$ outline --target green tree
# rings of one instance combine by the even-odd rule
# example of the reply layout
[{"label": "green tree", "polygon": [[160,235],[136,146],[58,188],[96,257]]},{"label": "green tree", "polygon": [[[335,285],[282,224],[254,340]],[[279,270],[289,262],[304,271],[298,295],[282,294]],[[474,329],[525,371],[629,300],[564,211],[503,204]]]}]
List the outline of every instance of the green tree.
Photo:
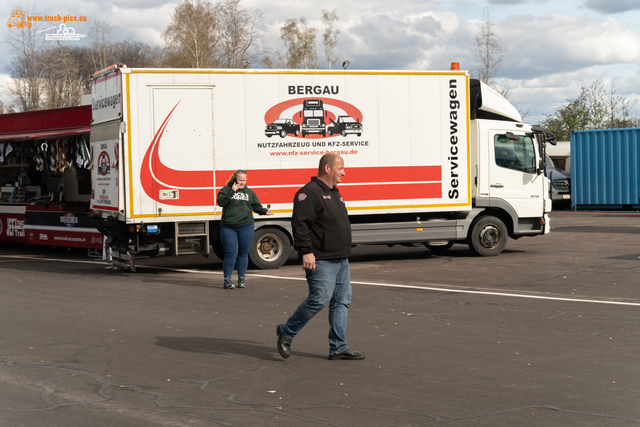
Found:
[{"label": "green tree", "polygon": [[211,67],[215,65],[216,51],[221,40],[219,24],[219,8],[204,0],[181,0],[171,15],[171,22],[162,35],[168,51],[168,61],[170,66],[197,68]]},{"label": "green tree", "polygon": [[317,59],[316,41],[317,29],[309,27],[306,18],[302,17],[298,20],[294,19],[287,19],[280,30],[280,38],[286,49],[284,54],[278,51],[275,54],[275,59],[269,56],[265,57],[264,62],[267,67],[274,68],[305,69],[313,69],[318,68]]},{"label": "green tree", "polygon": [[631,103],[627,95],[617,95],[615,88],[615,79],[608,90],[603,83],[596,80],[587,86],[582,87],[578,98],[568,99],[568,103],[558,108],[553,115],[544,115],[547,117],[540,124],[555,134],[558,140],[569,140],[571,131],[631,127],[638,123],[638,119],[631,116]]}]

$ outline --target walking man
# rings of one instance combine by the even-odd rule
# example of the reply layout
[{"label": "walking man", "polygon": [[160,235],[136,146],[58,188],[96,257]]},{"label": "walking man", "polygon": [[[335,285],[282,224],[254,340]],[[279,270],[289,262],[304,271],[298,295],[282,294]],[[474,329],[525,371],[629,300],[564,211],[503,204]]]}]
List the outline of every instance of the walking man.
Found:
[{"label": "walking man", "polygon": [[295,194],[292,222],[295,249],[301,254],[309,290],[309,297],[302,302],[286,323],[277,326],[277,347],[280,354],[285,359],[289,357],[292,340],[317,313],[329,305],[329,332],[330,360],[364,360],[364,353],[352,350],[348,347],[346,339],[346,330],[349,306],[352,294],[348,259],[351,247],[351,228],[345,204],[336,186],[345,174],[344,169],[344,160],[337,154],[327,153],[320,159],[317,177],[312,177],[310,182]]}]

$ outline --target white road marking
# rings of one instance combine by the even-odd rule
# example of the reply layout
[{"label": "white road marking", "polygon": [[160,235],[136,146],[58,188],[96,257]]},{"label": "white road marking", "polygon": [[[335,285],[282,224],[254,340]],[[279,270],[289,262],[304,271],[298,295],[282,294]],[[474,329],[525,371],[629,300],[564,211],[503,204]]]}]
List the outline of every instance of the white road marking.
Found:
[{"label": "white road marking", "polygon": [[[636,302],[590,299],[535,294],[509,293],[487,290],[479,290],[456,288],[445,285],[438,284],[410,285],[387,283],[383,283],[356,281],[351,281],[352,284],[392,288],[424,290],[447,293],[456,293],[495,296],[517,298],[584,303],[629,306],[640,307],[640,303]],[[55,259],[47,258],[4,255],[0,255],[0,259],[4,258],[13,259],[19,259],[27,261],[44,261],[78,263],[94,264],[103,265],[107,268],[113,267],[104,261],[90,261]],[[135,268],[142,268],[162,270],[185,273],[202,274],[223,275],[222,272],[155,266],[146,266],[137,264]],[[248,273],[247,277],[264,278],[282,280],[307,281],[304,277],[289,277],[273,275]]]}]

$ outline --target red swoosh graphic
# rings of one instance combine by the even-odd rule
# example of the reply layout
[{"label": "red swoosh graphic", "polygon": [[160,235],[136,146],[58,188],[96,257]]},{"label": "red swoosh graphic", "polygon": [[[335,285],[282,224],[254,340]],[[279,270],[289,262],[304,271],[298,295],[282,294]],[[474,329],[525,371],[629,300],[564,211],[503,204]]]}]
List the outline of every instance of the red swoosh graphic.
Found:
[{"label": "red swoosh graphic", "polygon": [[[163,164],[159,157],[159,148],[163,132],[166,128],[174,111],[180,103],[179,100],[162,123],[145,154],[142,165],[140,178],[142,186],[146,194],[154,200],[167,205],[180,206],[203,206],[215,204],[214,174],[213,170],[207,171],[183,171],[170,168]],[[159,190],[179,190],[179,199],[159,200]]]}]

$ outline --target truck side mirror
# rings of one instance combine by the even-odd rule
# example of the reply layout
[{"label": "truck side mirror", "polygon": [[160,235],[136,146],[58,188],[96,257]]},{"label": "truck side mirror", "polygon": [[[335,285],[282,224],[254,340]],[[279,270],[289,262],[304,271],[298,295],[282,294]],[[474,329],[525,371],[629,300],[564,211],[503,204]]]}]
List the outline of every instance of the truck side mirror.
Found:
[{"label": "truck side mirror", "polygon": [[545,171],[544,159],[540,159],[538,168],[537,173],[539,175],[543,174]]}]

